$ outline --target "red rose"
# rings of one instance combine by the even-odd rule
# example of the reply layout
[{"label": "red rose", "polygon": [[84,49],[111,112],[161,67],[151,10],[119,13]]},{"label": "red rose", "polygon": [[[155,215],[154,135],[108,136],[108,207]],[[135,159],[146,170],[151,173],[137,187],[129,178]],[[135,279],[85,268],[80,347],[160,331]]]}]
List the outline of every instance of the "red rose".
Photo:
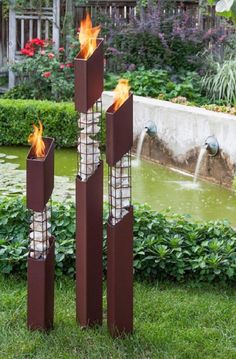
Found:
[{"label": "red rose", "polygon": [[43,72],[42,77],[47,78],[49,78],[51,76],[51,72],[49,71],[44,73]]},{"label": "red rose", "polygon": [[46,54],[45,50],[43,50],[39,53],[43,56]]},{"label": "red rose", "polygon": [[33,50],[30,50],[28,53],[28,55],[29,57],[33,57],[35,54]]},{"label": "red rose", "polygon": [[35,53],[33,53],[35,52],[31,49],[23,48],[25,49],[21,49],[21,54],[22,54],[29,57],[33,57]]},{"label": "red rose", "polygon": [[71,68],[74,66],[73,63],[68,63],[67,62],[66,67]]},{"label": "red rose", "polygon": [[65,68],[65,64],[60,64],[60,69],[64,69]]},{"label": "red rose", "polygon": [[30,39],[29,44],[35,45],[40,47],[44,47],[44,40],[42,40],[38,38],[35,38],[31,40]]},{"label": "red rose", "polygon": [[64,47],[60,47],[59,50],[59,52],[64,52],[65,51]]},{"label": "red rose", "polygon": [[52,59],[56,56],[52,53],[49,53],[48,56],[49,59]]}]

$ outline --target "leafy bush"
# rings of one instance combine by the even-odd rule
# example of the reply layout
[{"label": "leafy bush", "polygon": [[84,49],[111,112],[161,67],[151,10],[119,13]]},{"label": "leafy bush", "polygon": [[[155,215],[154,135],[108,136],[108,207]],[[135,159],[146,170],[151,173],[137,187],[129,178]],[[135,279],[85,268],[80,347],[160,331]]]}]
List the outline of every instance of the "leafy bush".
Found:
[{"label": "leafy bush", "polygon": [[228,60],[226,60],[222,63],[216,62],[214,70],[205,76],[202,81],[202,85],[207,94],[211,99],[216,100],[221,100],[225,101],[229,104],[236,105],[236,59],[232,58]]},{"label": "leafy bush", "polygon": [[[28,98],[32,99],[64,101],[72,99],[74,94],[74,75],[73,60],[76,54],[79,50],[79,45],[78,41],[72,43],[67,55],[63,47],[59,48],[59,53],[55,52],[52,46],[52,42],[36,38],[27,42],[24,49],[21,50],[22,56],[22,60],[13,66],[12,69],[16,74],[21,85],[15,89],[11,90],[4,95],[5,98]],[[21,90],[23,85],[24,93]]]},{"label": "leafy bush", "polygon": [[160,0],[157,2],[149,2],[145,9],[141,9],[139,15],[134,17],[129,16],[129,23],[121,19],[115,13],[112,19],[108,18],[102,21],[103,28],[107,39],[108,47],[107,57],[108,59],[108,69],[114,72],[117,67],[117,72],[126,70],[132,67],[139,67],[143,66],[147,69],[160,67],[164,69],[170,67],[177,72],[180,70],[191,71],[200,69],[205,59],[199,59],[197,55],[204,50],[209,51],[209,42],[211,42],[211,52],[226,40],[226,30],[222,27],[218,27],[209,31],[201,31],[196,25],[196,18],[190,12],[183,9],[180,11],[176,10],[181,6],[172,0]]},{"label": "leafy bush", "polygon": [[[159,69],[146,70],[143,68],[134,71],[130,71],[122,74],[121,77],[128,79],[133,92],[137,95],[163,99],[164,100],[169,100],[180,96],[184,97],[189,101],[199,104],[202,104],[210,102],[201,94],[200,76],[195,72],[188,72],[184,74],[173,75],[166,70],[157,70]],[[118,76],[114,74],[107,74],[106,81],[106,89],[111,90],[115,88]]]},{"label": "leafy bush", "polygon": [[32,124],[39,119],[41,119],[45,129],[44,135],[54,137],[57,145],[63,147],[70,147],[75,145],[77,140],[77,121],[78,115],[72,103],[58,103],[45,101],[29,100],[12,100],[0,99],[0,145],[21,145],[27,144],[27,139],[29,134],[32,130]]},{"label": "leafy bush", "polygon": [[[191,279],[210,282],[216,280],[236,280],[236,236],[235,232],[226,221],[222,221],[202,223],[197,223],[187,220],[184,216],[172,215],[167,212],[159,213],[152,211],[145,205],[136,205],[134,213],[134,269],[137,279],[154,280],[166,278],[180,281]],[[28,243],[29,214],[25,207],[24,200],[19,199],[1,199],[0,204],[0,273],[12,273],[25,274]],[[52,230],[56,238],[56,275],[68,274],[73,276],[75,272],[75,208],[73,203],[54,203],[53,209]],[[104,274],[106,266],[106,224],[108,213],[106,205],[104,212]]]},{"label": "leafy bush", "polygon": [[[152,68],[159,65],[163,65],[165,56],[165,50],[159,38],[148,32],[127,31],[126,33],[118,32],[117,33],[112,40],[108,49],[108,65],[114,67],[113,62],[117,60],[117,52],[119,56],[118,55],[119,62],[117,65],[117,72],[121,70],[129,69],[130,66],[140,67],[143,66],[147,69]],[[114,53],[111,52],[111,48],[115,48],[116,52]]]}]

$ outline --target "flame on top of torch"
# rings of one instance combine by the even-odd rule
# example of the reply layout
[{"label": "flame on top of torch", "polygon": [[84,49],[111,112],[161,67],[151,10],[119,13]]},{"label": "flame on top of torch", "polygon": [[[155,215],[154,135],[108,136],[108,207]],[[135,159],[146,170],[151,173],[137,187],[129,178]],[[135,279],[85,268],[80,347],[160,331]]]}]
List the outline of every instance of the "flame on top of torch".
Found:
[{"label": "flame on top of torch", "polygon": [[130,93],[130,88],[128,80],[124,79],[120,79],[118,82],[118,84],[114,91],[114,111],[118,110],[122,105],[128,98]]},{"label": "flame on top of torch", "polygon": [[97,46],[97,38],[101,29],[101,26],[92,27],[92,22],[89,13],[86,13],[86,18],[82,20],[80,25],[79,40],[81,47],[81,49],[80,54],[83,59],[87,59],[92,55],[95,50]]},{"label": "flame on top of torch", "polygon": [[34,132],[30,134],[28,138],[28,142],[31,144],[33,151],[34,154],[36,158],[40,158],[45,157],[45,144],[42,137],[43,131],[43,126],[40,120],[39,122],[39,126],[38,128],[35,124],[34,126],[33,124]]}]

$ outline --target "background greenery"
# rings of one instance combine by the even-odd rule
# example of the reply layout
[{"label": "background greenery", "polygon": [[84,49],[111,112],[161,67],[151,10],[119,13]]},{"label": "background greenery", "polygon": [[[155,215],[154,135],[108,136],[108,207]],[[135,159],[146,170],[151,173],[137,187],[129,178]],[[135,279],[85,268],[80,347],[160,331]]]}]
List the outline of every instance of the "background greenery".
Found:
[{"label": "background greenery", "polygon": [[63,147],[70,147],[75,145],[77,140],[77,121],[78,115],[76,112],[72,103],[59,103],[46,101],[26,100],[4,100],[0,99],[0,145],[21,145],[27,144],[28,135],[32,130],[32,124],[38,122],[36,121],[41,120],[44,126],[44,135],[55,138],[56,144]]},{"label": "background greenery", "polygon": [[[26,145],[29,134],[32,132],[32,124],[40,120],[42,121],[44,128],[44,136],[54,137],[56,146],[61,147],[72,147],[76,145],[78,137],[78,130],[77,123],[79,114],[76,111],[74,107],[74,103],[64,102],[57,103],[57,102],[30,100],[24,100],[0,99],[0,145]],[[106,130],[104,125],[105,117],[103,113],[102,117],[101,136],[101,147],[104,148],[105,144],[105,134]]]},{"label": "background greenery", "polygon": [[167,70],[155,69],[145,70],[144,67],[136,70],[123,73],[119,76],[115,74],[107,74],[106,78],[105,87],[106,90],[111,90],[115,88],[119,77],[128,79],[132,89],[135,95],[143,96],[147,96],[164,100],[171,100],[180,97],[185,98],[185,101],[189,101],[193,104],[202,105],[209,103],[209,99],[202,95],[201,94],[201,79],[197,72],[185,72],[174,74]]},{"label": "background greenery", "polygon": [[[157,2],[141,0],[137,8],[137,17],[130,15],[128,23],[114,12],[111,17],[98,10],[93,16],[94,25],[100,23],[102,27],[102,36],[106,38],[105,46],[106,69],[108,81],[106,88],[113,89],[117,84],[108,80],[115,75],[129,78],[132,84],[132,88],[135,94],[144,96],[159,97],[166,100],[171,100],[177,97],[185,98],[185,102],[190,102],[194,105],[206,105],[210,104],[234,106],[236,102],[235,69],[236,37],[234,28],[230,21],[222,20],[210,29],[208,25],[203,28],[196,26],[196,20],[189,11],[185,11],[180,7],[177,12],[175,0],[161,0]],[[68,101],[73,100],[74,92],[74,77],[73,60],[80,48],[76,29],[72,27],[66,37],[66,48],[61,48],[57,54],[48,42],[43,47],[34,45],[34,56],[24,56],[23,61],[16,64],[13,68],[20,82],[16,87],[5,94],[4,98],[23,99],[42,99],[61,101]],[[205,15],[210,10],[206,0],[202,4]],[[211,0],[211,4],[224,2]]]},{"label": "background greenery", "polygon": [[[148,206],[136,204],[134,214],[134,269],[136,278],[144,280],[170,279],[180,281],[192,279],[199,281],[211,282],[216,280],[231,281],[236,281],[236,234],[227,222],[220,222],[196,223],[184,217],[166,212],[160,213],[151,210]],[[25,276],[26,260],[28,252],[28,240],[29,214],[22,199],[6,198],[0,201],[0,273],[17,273]],[[55,203],[53,207],[52,230],[56,238],[56,272],[59,277],[63,274],[74,276],[75,272],[75,208],[73,203]],[[108,215],[107,206],[104,208],[104,249],[103,253],[104,273],[106,266],[106,226]]]},{"label": "background greenery", "polygon": [[231,57],[230,59],[224,61],[223,63],[219,62],[213,62],[211,69],[209,68],[208,72],[205,76],[202,81],[202,85],[205,90],[208,97],[213,101],[221,100],[223,99],[226,103],[231,104],[236,106],[236,58]]}]

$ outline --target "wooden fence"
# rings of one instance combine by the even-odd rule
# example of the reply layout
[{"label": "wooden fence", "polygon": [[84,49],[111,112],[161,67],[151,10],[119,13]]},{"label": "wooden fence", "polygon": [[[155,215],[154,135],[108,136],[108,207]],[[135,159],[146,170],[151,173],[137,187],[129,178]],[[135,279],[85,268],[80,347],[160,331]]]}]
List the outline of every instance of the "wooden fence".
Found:
[{"label": "wooden fence", "polygon": [[87,5],[80,5],[75,7],[75,24],[77,25],[79,24],[81,19],[84,17],[86,10],[90,10],[89,11],[92,17],[95,16],[99,12],[104,14],[108,16],[112,16],[114,13],[119,17],[128,20],[130,16],[135,16],[136,12],[136,0],[128,0],[124,1],[114,0],[109,1],[101,0],[103,1],[90,0]]},{"label": "wooden fence", "polygon": [[[84,16],[87,9],[93,17],[98,11],[111,17],[115,12],[116,18],[118,17],[129,20],[130,16],[136,16],[137,12],[137,7],[136,9],[137,1],[135,0],[127,0],[123,1],[117,0],[88,0],[87,5],[79,5],[74,8],[74,20],[75,26],[79,26],[78,25]],[[215,7],[209,7],[209,15],[207,16],[203,15],[200,9],[199,4],[199,0],[176,0],[177,6],[173,13],[188,12],[194,18],[196,19],[196,26],[204,30],[214,27],[218,24],[219,18],[215,16]]]},{"label": "wooden fence", "polygon": [[3,8],[1,4],[0,5],[0,69],[6,64],[8,51],[7,47],[8,29],[8,22],[6,18],[4,18],[3,13]]}]

